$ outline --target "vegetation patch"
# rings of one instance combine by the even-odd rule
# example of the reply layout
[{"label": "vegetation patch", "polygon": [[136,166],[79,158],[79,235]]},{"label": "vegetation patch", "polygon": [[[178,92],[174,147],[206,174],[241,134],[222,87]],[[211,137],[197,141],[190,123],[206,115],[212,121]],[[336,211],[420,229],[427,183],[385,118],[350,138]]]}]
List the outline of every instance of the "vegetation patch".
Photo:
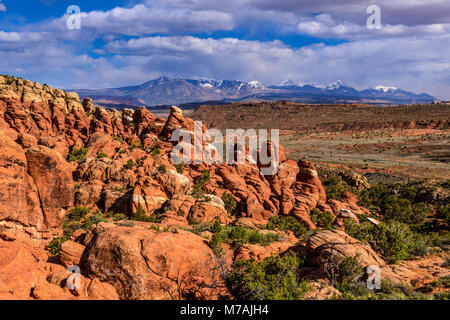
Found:
[{"label": "vegetation patch", "polygon": [[335,218],[330,212],[326,211],[322,212],[316,208],[314,208],[310,213],[310,217],[312,222],[321,228],[328,229],[332,229]]},{"label": "vegetation patch", "polygon": [[241,260],[234,263],[232,271],[227,275],[226,282],[229,290],[236,299],[241,300],[301,300],[310,289],[308,283],[299,279],[298,274],[298,268],[304,264],[305,259],[292,253],[282,256],[276,255],[269,257],[258,263],[253,260]]},{"label": "vegetation patch", "polygon": [[87,148],[83,148],[77,149],[78,148],[73,148],[69,153],[67,159],[67,160],[71,162],[76,161],[79,163],[81,163],[85,158],[87,154],[88,150]]},{"label": "vegetation patch", "polygon": [[233,195],[229,193],[224,193],[222,197],[222,200],[224,203],[226,211],[230,214],[232,214],[235,212],[237,205],[236,201]]},{"label": "vegetation patch", "polygon": [[293,217],[289,216],[274,216],[270,218],[266,228],[270,230],[288,231],[292,231],[296,237],[304,240],[307,238],[308,232],[307,228],[299,221]]},{"label": "vegetation patch", "polygon": [[212,249],[216,251],[220,251],[222,243],[226,243],[230,245],[235,249],[239,248],[245,244],[259,244],[265,246],[269,245],[272,243],[281,239],[280,235],[276,233],[264,233],[260,231],[252,229],[239,226],[229,226],[221,227],[219,228],[216,224],[214,231],[212,239],[210,244]]}]

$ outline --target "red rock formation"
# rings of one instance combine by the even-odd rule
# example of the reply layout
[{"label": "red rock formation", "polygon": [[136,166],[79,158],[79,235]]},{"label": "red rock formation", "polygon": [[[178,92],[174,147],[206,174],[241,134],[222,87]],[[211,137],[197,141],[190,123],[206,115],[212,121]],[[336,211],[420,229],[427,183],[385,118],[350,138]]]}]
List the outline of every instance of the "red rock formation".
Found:
[{"label": "red rock formation", "polygon": [[[165,299],[194,298],[200,299],[213,298],[222,291],[223,284],[217,274],[211,271],[214,263],[214,255],[205,242],[203,238],[192,233],[179,230],[175,233],[169,232],[158,232],[150,230],[143,224],[132,228],[103,223],[90,229],[85,240],[86,250],[82,258],[81,264],[87,275],[94,276],[114,285],[122,299]],[[220,288],[215,288],[211,283],[217,283]]]},{"label": "red rock formation", "polygon": [[[263,176],[257,163],[235,164],[208,164],[204,162],[176,167],[169,156],[175,144],[169,141],[174,130],[182,128],[193,134],[194,121],[184,117],[180,109],[172,107],[168,120],[157,118],[142,106],[135,111],[126,109],[121,112],[94,106],[92,100],[86,98],[81,104],[76,94],[21,80],[6,85],[0,76],[0,298],[15,299],[198,299],[215,298],[226,292],[222,277],[211,270],[225,262],[229,264],[237,259],[262,259],[270,255],[294,250],[299,239],[285,231],[282,239],[266,247],[246,244],[236,251],[224,244],[225,259],[218,261],[207,243],[212,233],[204,232],[201,236],[185,231],[193,220],[202,224],[218,221],[222,224],[262,229],[273,215],[293,216],[310,229],[316,229],[309,213],[315,208],[332,212],[336,217],[336,226],[343,229],[343,218],[357,219],[357,215],[368,213],[367,209],[359,207],[355,196],[346,192],[339,201],[326,199],[326,194],[313,164],[304,160],[297,162],[286,159],[281,145],[278,171],[270,176]],[[320,231],[310,238],[304,251],[318,262],[313,275],[331,259],[357,255],[363,265],[384,265],[383,260],[371,249],[340,231]],[[132,219],[153,216],[161,223],[150,223],[123,221],[93,225],[88,232],[77,230],[62,245],[58,264],[48,262],[49,257],[45,247],[54,236],[61,235],[63,222],[69,210],[76,206],[87,207],[91,213],[96,211],[120,213]],[[69,275],[64,267],[78,264],[82,265],[82,288],[71,292],[65,285]],[[222,196],[229,193],[236,202],[236,210],[228,212]],[[88,150],[75,161],[67,161],[68,155],[83,147]],[[310,297],[329,297],[317,285]],[[210,137],[200,143],[202,150],[212,150]],[[395,267],[385,271],[398,277]],[[244,151],[244,157],[250,159],[249,148]],[[318,283],[317,277],[310,277]]]}]

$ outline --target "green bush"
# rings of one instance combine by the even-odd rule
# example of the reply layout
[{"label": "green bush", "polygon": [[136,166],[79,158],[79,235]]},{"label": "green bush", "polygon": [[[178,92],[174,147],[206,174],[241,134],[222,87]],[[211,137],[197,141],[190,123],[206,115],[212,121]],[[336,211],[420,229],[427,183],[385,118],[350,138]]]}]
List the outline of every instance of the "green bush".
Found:
[{"label": "green bush", "polygon": [[344,191],[354,192],[353,188],[340,176],[335,172],[325,168],[319,168],[318,173],[321,180],[326,193],[328,199],[340,200]]},{"label": "green bush", "polygon": [[109,157],[108,156],[106,153],[100,152],[97,156],[98,159]]},{"label": "green bush", "polygon": [[196,220],[189,216],[188,215],[187,220],[189,225],[198,225],[200,222]]},{"label": "green bush", "polygon": [[395,220],[410,224],[420,224],[424,222],[426,218],[432,211],[431,205],[433,197],[433,188],[420,187],[419,185],[400,185],[402,184],[387,185],[377,184],[368,189],[363,190],[359,195],[359,199],[358,204],[366,207],[382,215],[385,220]]},{"label": "green bush", "polygon": [[149,216],[146,213],[141,204],[138,204],[138,206],[136,210],[136,212],[133,217],[133,220],[145,222],[159,223],[162,221],[161,220],[158,213],[155,213]]},{"label": "green bush", "polygon": [[217,219],[212,226],[211,225],[210,232],[215,233],[220,233],[222,231],[222,227],[219,221]]},{"label": "green bush", "polygon": [[85,217],[89,212],[89,209],[84,207],[78,207],[71,209],[68,216],[67,217],[69,221],[79,221]]},{"label": "green bush", "polygon": [[134,143],[133,142],[129,148],[130,150],[139,149],[144,150],[144,149],[141,143],[136,144]]},{"label": "green bush", "polygon": [[126,215],[121,213],[118,213],[113,215],[113,219],[116,221],[124,220],[127,219]]},{"label": "green bush", "polygon": [[73,148],[69,153],[67,159],[67,160],[71,162],[76,161],[80,163],[81,162],[84,160],[87,154],[88,150],[87,148],[83,148],[77,149],[78,148]]},{"label": "green bush", "polygon": [[303,299],[304,294],[310,290],[307,282],[301,281],[297,275],[299,267],[304,264],[304,258],[291,253],[282,256],[277,255],[269,257],[256,264],[253,259],[245,261],[241,260],[234,263],[232,271],[226,276],[226,282],[229,290],[236,299],[241,300],[298,300]]},{"label": "green bush", "polygon": [[174,165],[176,169],[177,173],[182,174],[183,174],[184,170],[184,165],[182,161],[181,163],[177,164]]},{"label": "green bush", "polygon": [[62,243],[63,243],[69,240],[69,237],[65,236],[61,236],[63,237],[57,237],[53,238],[51,242],[47,245],[47,248],[49,251],[53,256],[57,256],[61,254],[60,253]]},{"label": "green bush", "polygon": [[158,172],[163,173],[161,174],[167,173],[167,169],[166,165],[162,164],[158,169]]},{"label": "green bush", "polygon": [[446,205],[439,208],[438,209],[436,213],[437,213],[437,217],[444,220],[444,221],[448,228],[450,225],[450,205]]},{"label": "green bush", "polygon": [[131,159],[129,159],[126,164],[123,165],[123,169],[126,170],[131,170],[133,168],[134,164],[133,160]]},{"label": "green bush", "polygon": [[160,232],[160,228],[159,225],[153,225],[148,229],[153,230],[159,232]]},{"label": "green bush", "polygon": [[196,195],[200,195],[204,193],[204,189],[205,185],[209,182],[211,178],[210,175],[210,171],[208,170],[204,170],[200,176],[195,179],[195,183],[194,184],[192,194]]},{"label": "green bush", "polygon": [[274,216],[269,219],[266,228],[270,230],[275,230],[277,229],[281,231],[292,231],[297,238],[305,239],[308,233],[307,228],[303,224],[293,217],[289,216]]},{"label": "green bush", "polygon": [[275,233],[263,233],[257,230],[252,229],[239,226],[227,226],[222,228],[214,235],[217,235],[215,240],[220,242],[229,244],[236,249],[248,243],[251,244],[259,244],[265,246],[270,245],[271,243],[280,239],[280,235]]},{"label": "green bush", "polygon": [[84,229],[84,225],[82,222],[78,221],[70,221],[67,219],[65,219],[63,223],[62,230],[63,228],[64,235],[69,236],[71,236],[76,230],[80,229]]},{"label": "green bush", "polygon": [[161,151],[160,147],[156,147],[152,149],[151,154],[154,158],[155,157],[158,156],[161,152]]},{"label": "green bush", "polygon": [[312,222],[318,226],[325,229],[332,229],[335,218],[330,212],[326,211],[322,212],[316,208],[314,208],[310,213],[310,217]]},{"label": "green bush", "polygon": [[118,136],[114,136],[113,139],[115,141],[119,141],[121,144],[123,141],[123,139],[122,138]]},{"label": "green bush", "polygon": [[230,214],[232,214],[235,212],[237,205],[236,201],[233,195],[229,193],[224,193],[222,197],[222,201],[224,202],[226,211]]},{"label": "green bush", "polygon": [[408,226],[409,225],[396,221],[389,221],[385,223],[381,222],[377,226],[369,222],[362,222],[359,226],[349,219],[345,219],[345,231],[351,236],[365,243],[370,244],[372,248],[386,258],[391,263],[395,263],[401,260],[405,260],[414,256],[420,256],[426,254],[428,251],[428,243],[422,235],[412,232]]},{"label": "green bush", "polygon": [[357,259],[357,257],[348,256],[341,260],[339,264],[339,268],[338,275],[340,279],[341,280],[346,279],[351,282],[358,282],[364,275],[364,269],[359,263]]},{"label": "green bush", "polygon": [[85,229],[89,229],[91,225],[97,224],[101,222],[107,222],[107,220],[104,215],[103,215],[100,213],[96,213],[86,218],[84,223],[84,227]]}]

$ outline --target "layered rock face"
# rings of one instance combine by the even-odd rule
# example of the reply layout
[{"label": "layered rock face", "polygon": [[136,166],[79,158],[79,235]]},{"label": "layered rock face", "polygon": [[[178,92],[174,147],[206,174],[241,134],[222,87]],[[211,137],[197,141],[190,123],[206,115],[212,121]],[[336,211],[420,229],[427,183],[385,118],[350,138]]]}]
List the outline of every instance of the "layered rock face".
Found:
[{"label": "layered rock face", "polygon": [[[309,229],[317,229],[310,217],[311,209],[328,210],[341,221],[345,217],[354,218],[367,210],[357,206],[354,196],[348,193],[341,201],[327,201],[324,189],[313,164],[304,160],[297,162],[286,159],[281,146],[279,171],[271,176],[262,176],[258,164],[206,164],[176,165],[169,156],[175,144],[169,140],[176,129],[194,132],[194,121],[184,117],[180,109],[172,107],[168,119],[157,118],[145,108],[119,111],[95,107],[89,98],[81,102],[76,94],[20,79],[12,80],[0,76],[0,299],[213,299],[227,294],[222,275],[217,273],[217,264],[229,267],[234,260],[254,258],[258,261],[275,253],[283,253],[295,247],[298,240],[291,234],[267,247],[245,245],[236,250],[229,249],[224,261],[217,261],[208,243],[210,234],[199,236],[186,230],[191,222],[200,223],[219,221],[221,225],[264,226],[271,217],[279,215],[295,217]],[[45,247],[54,236],[61,236],[63,223],[70,210],[76,207],[86,207],[91,211],[111,212],[133,219],[157,215],[159,223],[139,222],[132,226],[119,222],[93,224],[87,232],[79,230],[61,246],[59,261],[53,261]],[[320,269],[331,255],[343,257],[359,253],[367,264],[384,265],[380,257],[357,241],[336,230],[317,234],[308,242],[308,254],[316,258]],[[82,274],[82,288],[70,291],[65,284],[70,275],[65,269],[72,265],[80,265]],[[212,148],[207,139],[201,145],[203,149]],[[331,249],[322,244],[337,242]]]}]

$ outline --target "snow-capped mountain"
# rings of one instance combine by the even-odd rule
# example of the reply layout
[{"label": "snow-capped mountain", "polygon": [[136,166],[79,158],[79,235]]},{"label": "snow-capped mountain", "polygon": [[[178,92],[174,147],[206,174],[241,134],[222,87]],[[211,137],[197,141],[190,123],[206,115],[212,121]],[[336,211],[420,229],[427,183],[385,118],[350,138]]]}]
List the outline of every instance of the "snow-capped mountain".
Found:
[{"label": "snow-capped mountain", "polygon": [[219,80],[203,79],[199,80],[191,79],[160,77],[140,85],[108,89],[96,90],[74,89],[82,98],[91,97],[96,101],[113,103],[117,101],[121,103],[127,102],[136,106],[144,104],[149,106],[209,101],[261,101],[265,100],[272,101],[283,100],[308,103],[379,103],[392,104],[415,103],[429,103],[436,99],[428,94],[415,94],[395,87],[379,86],[360,91],[341,81],[325,84],[314,82],[296,82],[288,80],[274,86],[266,86],[259,81],[253,80],[248,82],[236,80]]},{"label": "snow-capped mountain", "polygon": [[378,85],[380,86],[377,86],[371,89],[373,89],[378,91],[382,91],[386,93],[387,92],[394,92],[398,90],[398,88],[394,87],[390,87],[384,86]]}]

